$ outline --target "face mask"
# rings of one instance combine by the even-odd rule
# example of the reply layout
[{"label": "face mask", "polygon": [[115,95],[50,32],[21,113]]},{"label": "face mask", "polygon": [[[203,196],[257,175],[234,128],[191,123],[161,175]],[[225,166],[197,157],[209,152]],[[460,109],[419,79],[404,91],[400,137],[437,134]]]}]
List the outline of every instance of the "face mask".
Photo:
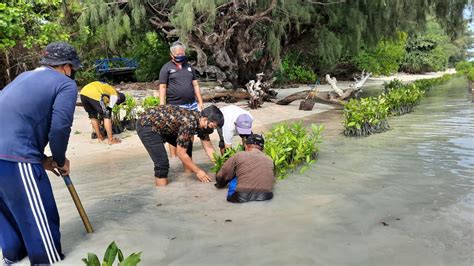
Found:
[{"label": "face mask", "polygon": [[179,55],[181,56],[176,56],[174,57],[174,61],[178,63],[182,63],[183,62],[187,60],[185,59],[187,59],[185,55]]},{"label": "face mask", "polygon": [[73,80],[75,80],[76,71],[77,70],[71,69],[71,74],[67,76]]}]

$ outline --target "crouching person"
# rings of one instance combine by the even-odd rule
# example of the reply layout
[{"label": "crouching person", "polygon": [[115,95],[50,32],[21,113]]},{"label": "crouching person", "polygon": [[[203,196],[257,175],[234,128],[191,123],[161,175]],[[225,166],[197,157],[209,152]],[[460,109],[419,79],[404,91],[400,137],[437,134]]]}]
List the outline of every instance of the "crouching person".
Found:
[{"label": "crouching person", "polygon": [[193,135],[197,134],[201,140],[204,149],[211,160],[214,150],[210,141],[209,134],[214,128],[221,127],[224,123],[224,118],[222,113],[216,106],[212,105],[206,108],[201,112],[189,110],[173,105],[162,105],[146,111],[142,114],[137,123],[137,132],[140,139],[154,163],[154,173],[156,186],[163,186],[168,184],[169,161],[164,144],[166,142],[177,148],[177,155],[185,167],[196,174],[197,178],[202,182],[210,182],[211,179],[204,170],[198,167],[192,160],[192,145]]},{"label": "crouching person", "polygon": [[264,140],[262,136],[257,134],[251,134],[247,139],[245,147],[245,151],[237,153],[226,161],[216,176],[216,188],[225,188],[228,183],[229,185],[227,197],[227,201],[235,203],[241,203],[251,201],[260,201],[269,200],[273,198],[272,190],[275,179],[273,162],[271,158],[263,153],[264,144]]}]

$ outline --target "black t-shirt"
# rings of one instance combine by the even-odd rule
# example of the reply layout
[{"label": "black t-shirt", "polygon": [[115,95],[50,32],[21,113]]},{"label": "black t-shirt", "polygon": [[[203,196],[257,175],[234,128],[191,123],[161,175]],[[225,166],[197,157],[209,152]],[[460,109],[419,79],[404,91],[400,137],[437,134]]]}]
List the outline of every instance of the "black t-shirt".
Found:
[{"label": "black t-shirt", "polygon": [[182,68],[180,69],[171,61],[163,66],[160,72],[159,79],[159,84],[167,84],[166,97],[166,103],[175,105],[188,104],[192,103],[196,101],[195,97],[194,88],[192,84],[192,80],[196,80],[195,71],[190,64],[186,63],[182,63]]}]

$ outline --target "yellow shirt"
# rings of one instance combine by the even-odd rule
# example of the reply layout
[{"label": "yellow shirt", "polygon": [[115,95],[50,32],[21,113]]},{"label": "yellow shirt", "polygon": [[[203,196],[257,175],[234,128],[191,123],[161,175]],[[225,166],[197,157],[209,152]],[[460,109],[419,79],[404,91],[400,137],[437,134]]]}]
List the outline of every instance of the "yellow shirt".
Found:
[{"label": "yellow shirt", "polygon": [[[106,83],[96,81],[90,83],[83,87],[80,93],[80,94],[95,100],[100,101],[101,101],[103,95],[109,96],[113,95],[117,96],[118,94],[116,90],[110,85]],[[108,101],[108,99],[110,97],[106,97]]]}]

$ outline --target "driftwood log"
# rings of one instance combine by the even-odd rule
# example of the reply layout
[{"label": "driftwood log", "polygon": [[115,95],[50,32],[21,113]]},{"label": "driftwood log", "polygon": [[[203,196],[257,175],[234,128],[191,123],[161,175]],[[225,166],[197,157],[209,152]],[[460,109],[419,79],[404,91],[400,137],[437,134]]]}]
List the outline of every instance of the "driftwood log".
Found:
[{"label": "driftwood log", "polygon": [[221,100],[236,100],[249,99],[250,97],[248,92],[242,89],[238,90],[226,89],[222,87],[218,86],[214,88],[207,90],[203,90],[201,93],[202,97],[205,102]]},{"label": "driftwood log", "polygon": [[311,97],[315,102],[319,102],[339,105],[351,98],[357,97],[361,91],[362,86],[370,76],[372,74],[363,72],[359,78],[355,78],[355,82],[349,85],[347,89],[343,90],[337,87],[337,82],[336,78],[332,78],[328,75],[326,75],[326,80],[332,86],[333,91],[323,92],[313,90],[307,90],[300,92],[292,94],[276,102],[277,104],[282,105],[287,105],[294,101],[307,99],[309,94],[312,93]]}]

